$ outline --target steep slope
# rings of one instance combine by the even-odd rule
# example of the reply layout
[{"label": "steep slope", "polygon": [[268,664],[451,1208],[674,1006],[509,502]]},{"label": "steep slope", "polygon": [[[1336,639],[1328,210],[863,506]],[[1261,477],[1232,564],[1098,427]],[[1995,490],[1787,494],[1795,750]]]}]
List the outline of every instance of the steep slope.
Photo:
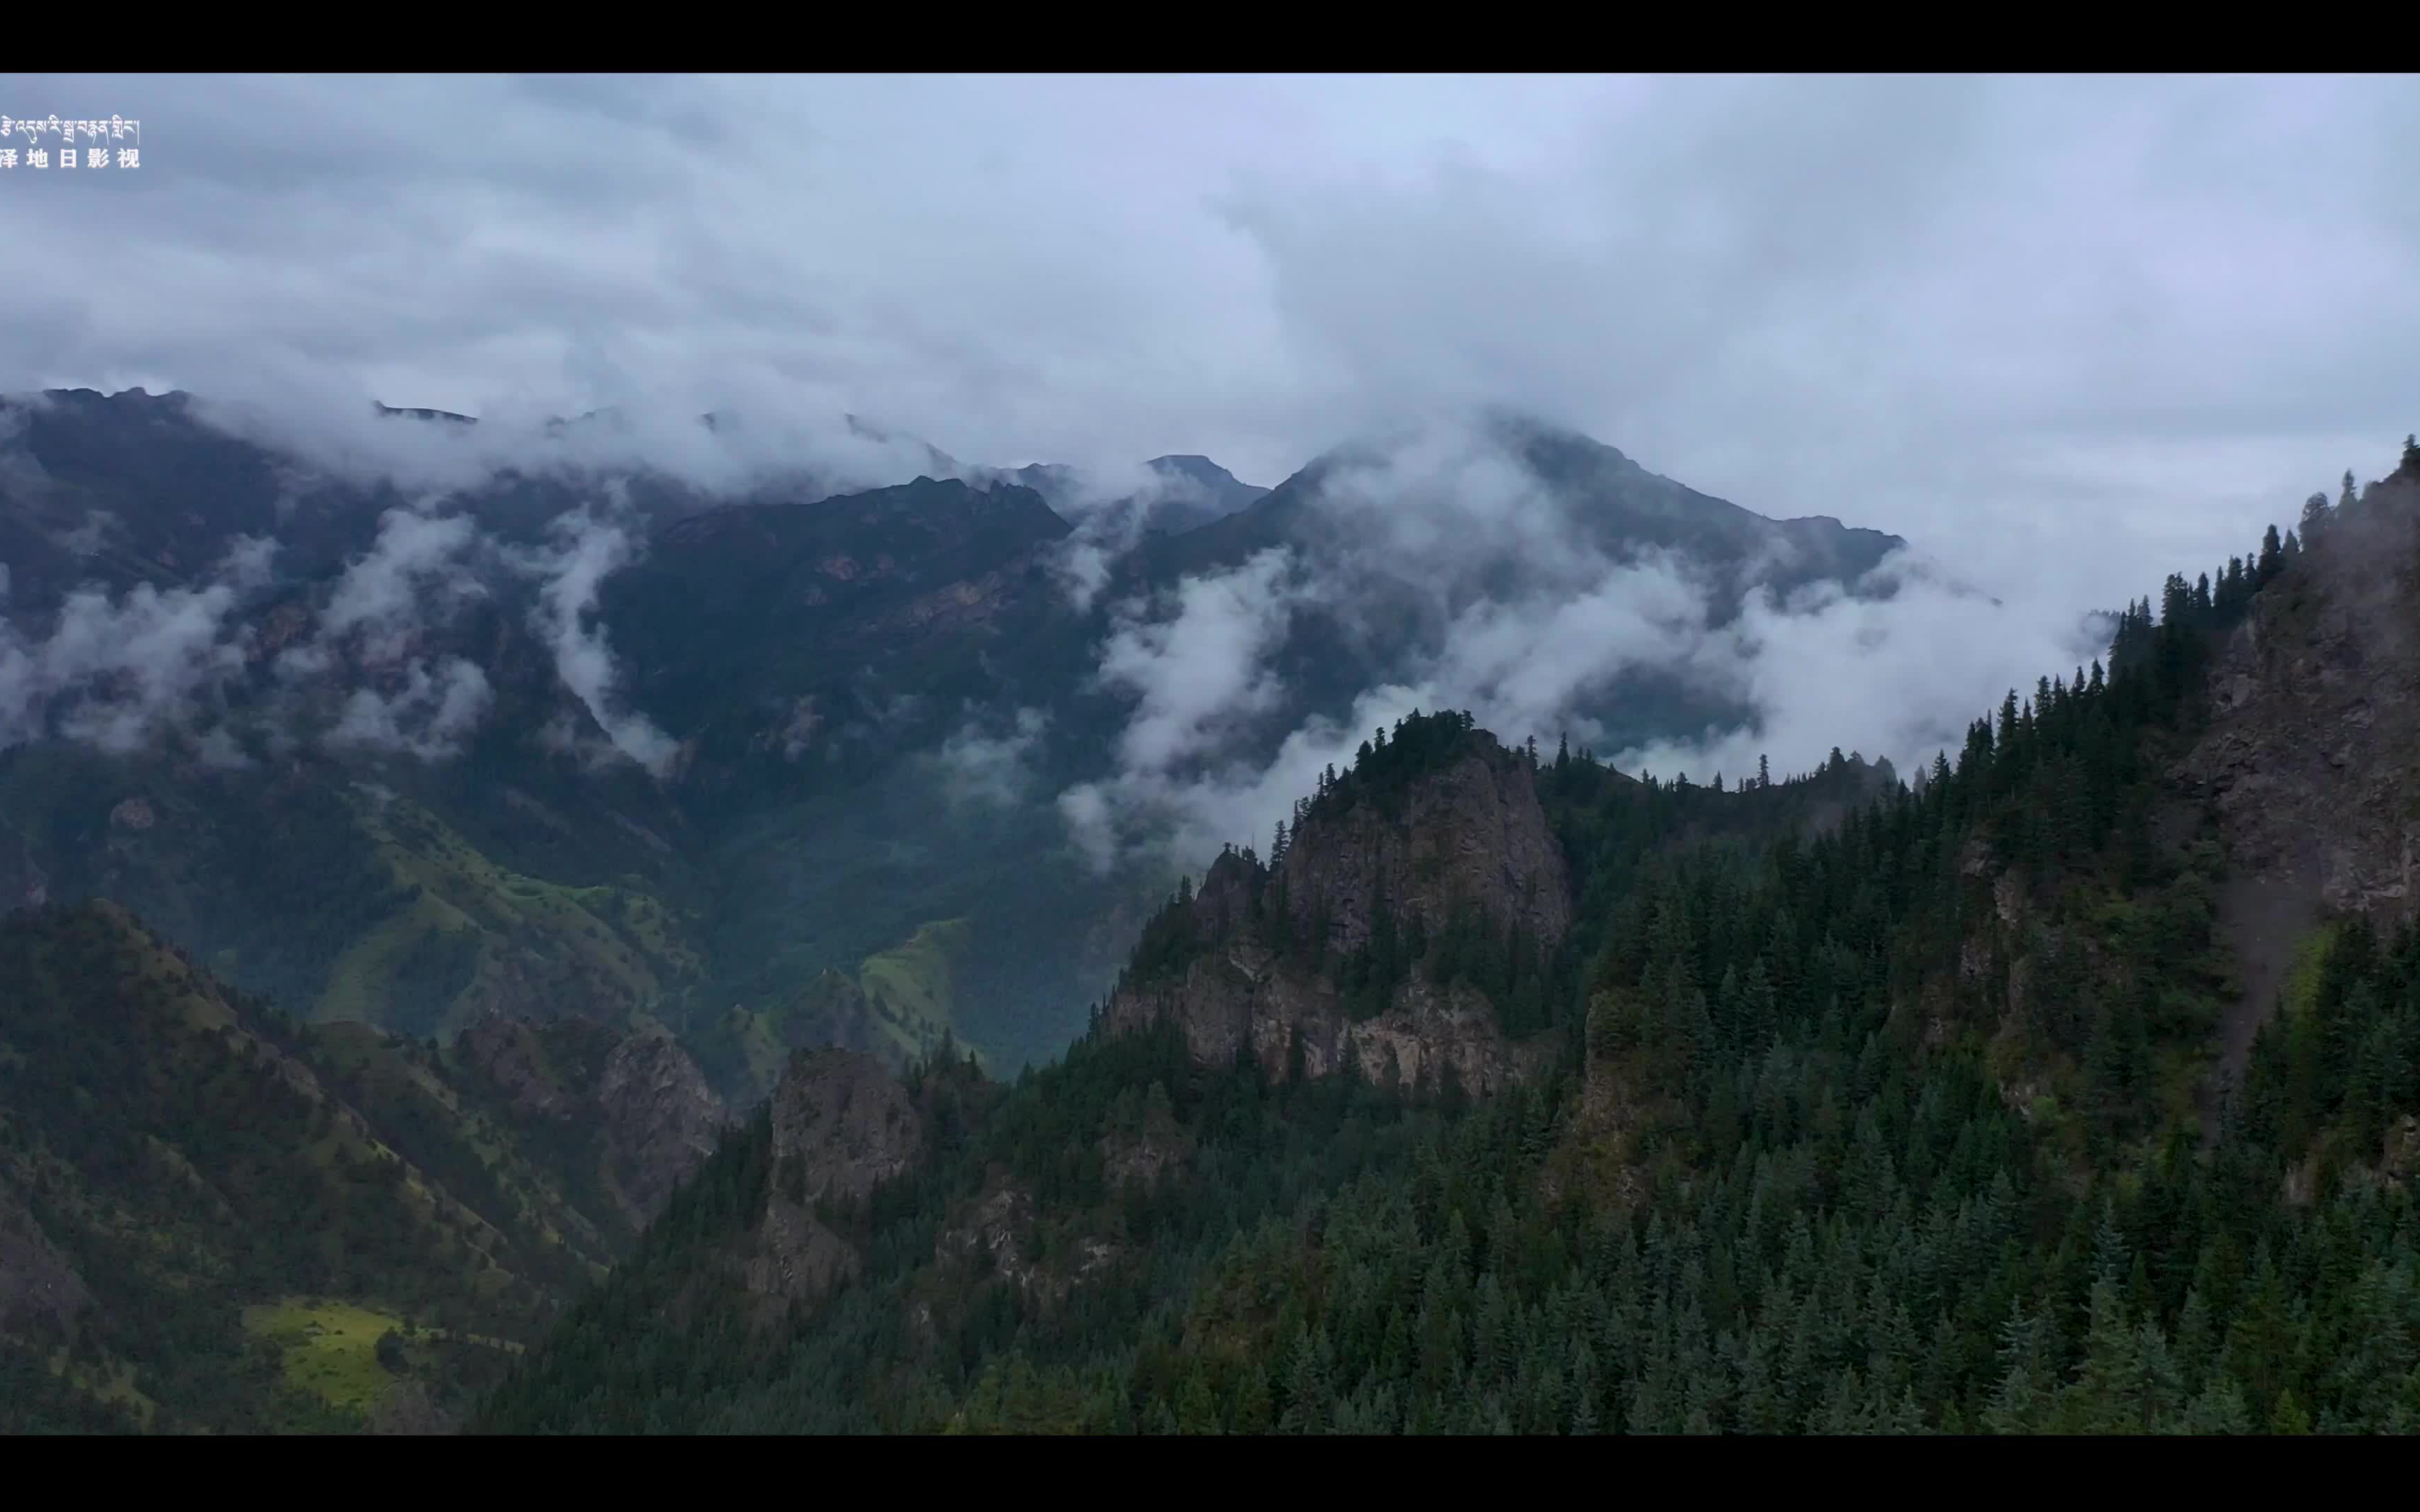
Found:
[{"label": "steep slope", "polygon": [[495,1082],[455,1058],[350,1025],[315,1030],[218,987],[113,903],[23,913],[0,924],[0,1355],[39,1391],[9,1427],[56,1426],[53,1412],[161,1429],[330,1428],[453,1410],[631,1237],[710,1142],[712,1129],[695,1116],[659,1127],[667,1047],[612,1051],[628,1067],[577,1119],[650,1169],[643,1202],[618,1209],[597,1202],[593,1135],[574,1131],[553,1145],[527,1137]]},{"label": "steep slope", "polygon": [[2257,1029],[2274,1009],[2305,935],[2327,915],[2358,915],[2387,933],[2410,922],[2420,903],[2413,868],[2420,832],[2420,459],[2408,459],[2401,471],[2344,507],[2319,506],[2306,516],[2299,552],[2272,565],[2275,577],[2227,640],[2211,672],[2213,715],[2210,727],[2177,769],[2184,791],[2214,811],[2233,868],[2217,903],[2246,964],[2243,995],[2229,1017],[2225,1072],[2240,1076]]},{"label": "steep slope", "polygon": [[1484,991],[1455,970],[1420,971],[1435,939],[1439,956],[1478,948],[1500,951],[1533,999],[1545,964],[1569,929],[1571,883],[1526,761],[1469,728],[1462,716],[1413,720],[1304,809],[1273,867],[1246,852],[1221,855],[1196,893],[1154,922],[1101,1019],[1109,1033],[1131,1032],[1166,1020],[1178,1024],[1196,1062],[1221,1070],[1249,1057],[1271,1077],[1332,1075],[1350,1061],[1363,1078],[1392,1088],[1437,1090],[1450,1081],[1481,1093],[1539,1071],[1551,1050],[1509,1044]]},{"label": "steep slope", "polygon": [[[1905,541],[1823,517],[1775,520],[1650,472],[1612,447],[1516,412],[1490,409],[1450,424],[1344,445],[1322,455],[1244,509],[1184,535],[1146,541],[1118,566],[1112,595],[1152,592],[1187,579],[1233,573],[1273,551],[1320,589],[1297,609],[1268,661],[1292,695],[1269,724],[1281,732],[1313,713],[1342,719],[1358,693],[1393,682],[1413,684],[1452,646],[1458,624],[1489,608],[1561,604],[1603,590],[1612,573],[1648,569],[1684,586],[1700,630],[1729,624],[1751,594],[1768,590],[1780,600],[1813,585],[1885,597],[1893,586],[1867,576]],[[1612,748],[1745,722],[1753,711],[1652,662],[1628,667],[1580,691],[1572,714],[1597,721]],[[1649,612],[1673,613],[1659,593]]]},{"label": "steep slope", "polygon": [[[1305,803],[1273,866],[1234,852],[1156,917],[1099,1026],[1061,1063],[1009,1088],[970,1087],[975,1118],[902,1117],[923,1088],[822,1072],[811,1085],[861,1088],[870,1192],[813,1216],[850,1254],[771,1328],[763,1289],[706,1304],[692,1279],[763,1241],[782,1165],[771,1118],[720,1149],[697,1185],[717,1195],[664,1225],[489,1402],[486,1427],[743,1431],[2086,1432],[2412,1431],[2420,1409],[2420,929],[2395,926],[2393,816],[2420,786],[2338,745],[2245,808],[2200,787],[2205,763],[2294,750],[2295,720],[2345,696],[2290,649],[2230,684],[2247,641],[2276,647],[2351,516],[2321,517],[2314,552],[2274,551],[2120,615],[2108,664],[2008,699],[1914,787],[1841,759],[1807,779],[1727,792],[1626,779],[1569,752],[1533,769],[1450,715],[1406,723]],[[2320,930],[2304,939],[2284,1020],[2260,1031],[2206,1150],[2194,1089],[2220,1058],[2242,967],[2218,894],[2269,858],[2262,816],[2284,805],[2341,856]],[[1467,1109],[1463,1088],[1373,1084],[1358,1061],[1232,1053],[1317,1026],[1384,1024],[1418,979],[1476,986],[1504,1043],[1554,1049]],[[2345,625],[2344,665],[2386,656],[2391,619]],[[1540,866],[1509,865],[1543,829],[1567,881],[1553,903]],[[1560,944],[1525,976],[1516,926],[1554,933]],[[699,1302],[675,1329],[648,1325],[673,1295]],[[2407,610],[2414,596],[2381,584],[2378,608]]]},{"label": "steep slope", "polygon": [[[1609,448],[1510,416],[1488,417],[1464,452],[1348,449],[1264,491],[1194,455],[1156,458],[1135,518],[1076,532],[1049,501],[1078,482],[1049,469],[997,475],[859,424],[853,438],[928,474],[899,486],[829,497],[831,479],[769,463],[784,447],[718,415],[703,425],[737,471],[718,493],[633,462],[633,416],[582,415],[513,453],[461,417],[396,409],[375,422],[365,455],[435,439],[457,486],[432,498],[215,427],[218,412],[187,395],[67,393],[8,404],[0,432],[0,555],[11,567],[0,661],[34,647],[31,702],[0,710],[0,896],[118,899],[236,984],[313,1019],[367,1018],[413,1037],[449,1038],[489,1011],[672,1030],[741,1102],[767,1090],[783,1049],[813,1039],[906,1059],[950,1032],[1003,1067],[1046,1058],[1071,1039],[1171,877],[1154,846],[1097,869],[1053,800],[1113,776],[1140,692],[1102,674],[1107,656],[1185,584],[1280,548],[1317,581],[1261,670],[1281,693],[1239,720],[1217,765],[1262,765],[1289,733],[1441,651],[1458,615],[1594,591],[1546,559],[1673,563],[1706,579],[1717,616],[1753,588],[1854,581],[1897,542],[1821,520],[1774,522],[1648,474]],[[1699,731],[1744,712],[1662,668],[1642,665],[1587,693],[1609,742]],[[1457,530],[1445,592],[1422,551],[1374,528],[1504,485],[1521,497],[1509,530]],[[1080,545],[1118,559],[1099,594],[1073,594],[1068,564]],[[1568,525],[1585,552],[1522,551]],[[946,957],[947,992],[920,980]]]},{"label": "steep slope", "polygon": [[[1821,579],[1853,583],[1905,541],[1881,532],[1847,527],[1829,517],[1775,520],[1649,471],[1615,448],[1515,411],[1497,409],[1472,416],[1466,433],[1351,443],[1326,454],[1244,509],[1187,540],[1167,543],[1153,564],[1158,573],[1237,563],[1269,546],[1287,542],[1333,549],[1355,520],[1335,509],[1339,497],[1366,491],[1383,498],[1419,490],[1432,481],[1405,465],[1406,458],[1436,464],[1465,487],[1474,484],[1533,496],[1532,505],[1560,506],[1581,529],[1575,544],[1622,559],[1652,550],[1680,553],[1721,574],[1729,600],[1752,584],[1768,583],[1781,595]],[[1505,471],[1490,478],[1476,475],[1472,461],[1507,463]]]},{"label": "steep slope", "polygon": [[[371,1021],[415,1038],[452,1034],[482,1012],[504,1010],[540,1019],[574,1012],[627,1024],[675,1004],[702,973],[693,885],[682,863],[629,833],[633,811],[680,832],[640,802],[617,807],[590,791],[546,802],[520,784],[466,794],[468,773],[385,772],[400,787],[308,757],[273,768],[227,769],[156,756],[114,757],[54,745],[0,754],[0,810],[23,816],[49,897],[108,897],[144,914],[223,976],[305,1018]],[[497,864],[494,854],[525,856],[539,876]],[[438,816],[450,810],[485,844]]]}]

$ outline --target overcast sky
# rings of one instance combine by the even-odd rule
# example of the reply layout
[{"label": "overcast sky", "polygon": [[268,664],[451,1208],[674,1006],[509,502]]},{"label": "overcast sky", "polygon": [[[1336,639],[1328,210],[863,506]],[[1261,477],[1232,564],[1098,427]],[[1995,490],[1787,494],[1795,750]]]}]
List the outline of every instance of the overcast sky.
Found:
[{"label": "overcast sky", "polygon": [[139,169],[0,170],[0,386],[177,387],[233,398],[310,387],[474,412],[739,402],[854,411],[914,431],[964,459],[1096,465],[1199,451],[1265,485],[1351,432],[1427,404],[1508,400],[1581,427],[1664,473],[1772,516],[1826,514],[1903,533],[1989,583],[2057,564],[2080,605],[2111,602],[2240,548],[2349,467],[2376,477],[2420,419],[2420,95],[2393,79],[2156,80],[1172,78],[376,79],[0,76],[0,112],[142,119]]}]

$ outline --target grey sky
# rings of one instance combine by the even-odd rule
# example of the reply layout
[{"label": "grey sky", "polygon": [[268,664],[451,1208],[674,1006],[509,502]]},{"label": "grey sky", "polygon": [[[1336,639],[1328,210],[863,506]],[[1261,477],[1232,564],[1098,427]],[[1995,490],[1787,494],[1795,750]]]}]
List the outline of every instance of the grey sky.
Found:
[{"label": "grey sky", "polygon": [[2053,565],[2079,608],[2154,589],[2163,571],[2211,564],[2349,468],[2378,475],[2420,410],[2420,199],[2409,190],[2420,98],[2392,79],[1719,80],[1205,78],[272,79],[0,76],[0,112],[143,119],[141,169],[0,173],[0,386],[179,387],[227,397],[345,391],[475,412],[747,403],[874,416],[974,461],[1107,464],[1199,451],[1265,485],[1357,428],[1430,405],[1497,399],[1536,407],[1682,480],[1769,515],[1827,514],[1904,533],[1991,586]]}]

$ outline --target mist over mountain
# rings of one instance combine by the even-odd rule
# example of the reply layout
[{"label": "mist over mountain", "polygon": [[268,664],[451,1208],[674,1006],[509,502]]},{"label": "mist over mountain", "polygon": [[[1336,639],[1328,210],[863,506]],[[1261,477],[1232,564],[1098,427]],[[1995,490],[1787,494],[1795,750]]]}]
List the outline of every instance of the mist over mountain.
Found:
[{"label": "mist over mountain", "polygon": [[[1306,781],[1414,707],[1470,706],[1498,728],[1666,769],[1809,768],[1842,737],[1838,710],[1871,699],[1862,744],[1908,763],[1949,742],[1994,665],[2068,656],[2057,631],[1947,583],[1897,537],[1823,518],[1774,520],[1652,473],[1611,447],[1505,409],[1456,411],[1331,449],[1270,490],[1245,485],[1204,457],[1157,457],[1125,475],[973,467],[852,417],[821,430],[724,411],[674,422],[628,409],[529,424],[370,406],[268,412],[172,394],[62,393],[10,401],[0,521],[11,543],[0,717],[22,798],[1,813],[57,887],[118,890],[236,980],[307,1008],[446,1030],[538,980],[682,1027],[718,1077],[761,1082],[775,1046],[831,1033],[833,1004],[861,1019],[842,1037],[906,1054],[949,1031],[1014,1061],[1052,1053],[1117,964],[1146,900],[1205,848],[1265,835]],[[210,920],[259,907],[188,896],[229,886],[241,838],[107,821],[133,799],[217,833],[298,782],[321,795],[329,841],[389,882],[334,896],[344,918],[273,966]],[[589,941],[493,901],[527,885],[610,890]],[[1922,657],[1936,674],[1885,684],[1851,664]],[[223,817],[185,801],[186,774],[208,773]],[[390,793],[427,817],[395,832]],[[1928,622],[1954,614],[1961,634],[1946,648]],[[918,963],[905,977],[876,964],[899,949]]]},{"label": "mist over mountain", "polygon": [[2420,439],[2371,483],[2420,402],[2420,224],[2408,186],[2420,92],[2368,76],[518,75],[14,76],[0,121],[0,1433],[2199,1434],[2420,1432]]}]

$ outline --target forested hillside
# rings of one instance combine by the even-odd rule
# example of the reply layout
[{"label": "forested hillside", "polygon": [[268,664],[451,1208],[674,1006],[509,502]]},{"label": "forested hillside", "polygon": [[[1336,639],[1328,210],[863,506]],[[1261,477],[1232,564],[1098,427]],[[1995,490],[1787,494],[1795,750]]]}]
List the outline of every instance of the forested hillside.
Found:
[{"label": "forested hillside", "polygon": [[[209,979],[114,903],[25,911],[0,923],[0,1431],[425,1429],[442,1427],[633,1239],[715,1131],[667,1093],[684,1085],[669,1041],[634,1041],[597,1026],[479,1027],[445,1052],[351,1024],[307,1026]],[[574,1063],[582,1052],[599,1063],[583,1078]]]},{"label": "forested hillside", "polygon": [[[2259,553],[2127,608],[2106,662],[2055,674],[1972,726],[1962,748],[1905,785],[1842,757],[1806,778],[1719,786],[1616,775],[1586,753],[1507,752],[1453,713],[1407,720],[1308,797],[1269,862],[1240,851],[1151,925],[1112,1011],[1059,1064],[1001,1088],[939,1064],[908,1079],[910,1100],[954,1088],[903,1174],[816,1216],[864,1257],[861,1274],[778,1309],[715,1257],[746,1250],[781,1186],[817,1157],[760,1119],[721,1149],[626,1265],[575,1308],[478,1419],[490,1431],[2410,1431],[2420,1426],[2420,945],[2401,899],[2330,913],[2302,937],[2278,1002],[2255,1000],[2219,902],[2247,862],[2228,812],[2186,777],[2213,716],[2210,667],[2289,602],[2327,602],[2341,582],[2273,529]],[[1418,875],[1410,822],[1466,761],[1520,768],[1551,822],[1574,903],[1559,941],[1522,931],[1517,897],[1462,897],[1449,927],[1359,886],[1305,899],[1302,848],[1362,804],[1399,827],[1357,877]],[[1314,1064],[1303,1046],[1394,1016],[1414,1043],[1457,985],[1482,996],[1519,1072],[1478,1101],[1455,1075],[1382,1087],[1355,1053]],[[2394,575],[2410,615],[2418,459],[2392,480],[2305,516],[2303,533],[2363,534],[2363,571]],[[1203,1046],[1239,1000],[1251,1014],[1225,1064]],[[2240,1019],[2252,1043],[2239,1083],[2221,1063],[2222,1026]],[[1274,1021],[1288,1057],[1260,1054]]]}]

